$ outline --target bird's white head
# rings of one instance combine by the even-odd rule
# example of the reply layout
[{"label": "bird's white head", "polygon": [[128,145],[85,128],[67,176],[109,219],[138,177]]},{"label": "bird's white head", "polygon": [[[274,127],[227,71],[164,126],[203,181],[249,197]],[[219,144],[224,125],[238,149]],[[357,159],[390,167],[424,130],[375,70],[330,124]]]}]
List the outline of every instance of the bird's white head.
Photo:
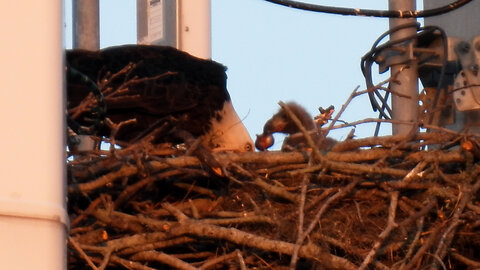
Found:
[{"label": "bird's white head", "polygon": [[222,110],[217,112],[216,116],[211,119],[211,128],[209,132],[203,136],[202,141],[203,145],[216,152],[224,151],[243,152],[249,152],[254,150],[252,141],[247,130],[233,107],[232,103],[229,101],[224,103]]}]

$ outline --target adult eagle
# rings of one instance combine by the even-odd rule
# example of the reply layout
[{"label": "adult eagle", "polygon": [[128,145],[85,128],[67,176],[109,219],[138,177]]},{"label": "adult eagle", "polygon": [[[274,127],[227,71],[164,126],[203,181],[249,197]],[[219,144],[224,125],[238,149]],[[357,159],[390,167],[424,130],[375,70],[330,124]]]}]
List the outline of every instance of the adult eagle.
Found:
[{"label": "adult eagle", "polygon": [[186,131],[195,137],[200,138],[202,145],[212,150],[227,150],[244,152],[253,150],[253,143],[246,129],[233,108],[229,94],[226,88],[226,67],[213,61],[197,58],[171,47],[140,45],[123,45],[95,51],[79,50],[70,50],[66,51],[67,75],[67,106],[70,124],[80,126],[90,125],[92,121],[97,123],[94,129],[96,135],[110,136],[112,130],[103,120],[107,118],[118,124],[131,119],[135,119],[134,123],[125,125],[115,132],[116,141],[132,143],[149,134],[156,134],[155,140],[164,142],[179,139],[169,132],[151,133],[160,128],[174,129],[178,131]]}]

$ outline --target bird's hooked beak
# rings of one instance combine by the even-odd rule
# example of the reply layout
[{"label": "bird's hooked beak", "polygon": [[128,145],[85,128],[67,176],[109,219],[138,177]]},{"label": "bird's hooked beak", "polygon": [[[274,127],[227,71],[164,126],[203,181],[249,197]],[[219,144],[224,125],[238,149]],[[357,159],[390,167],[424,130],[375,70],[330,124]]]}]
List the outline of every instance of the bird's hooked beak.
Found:
[{"label": "bird's hooked beak", "polygon": [[213,119],[211,123],[212,128],[208,134],[204,135],[203,144],[214,152],[230,151],[235,152],[249,152],[253,151],[253,142],[247,130],[238,116],[230,102],[226,102],[222,110],[218,112],[218,116]]}]

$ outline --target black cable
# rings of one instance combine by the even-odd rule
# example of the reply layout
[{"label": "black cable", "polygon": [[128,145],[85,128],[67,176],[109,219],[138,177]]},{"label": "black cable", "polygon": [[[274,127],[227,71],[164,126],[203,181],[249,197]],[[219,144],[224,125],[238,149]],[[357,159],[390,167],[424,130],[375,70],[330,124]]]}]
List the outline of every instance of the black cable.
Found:
[{"label": "black cable", "polygon": [[[413,39],[417,38],[417,33],[408,36],[403,38],[392,41],[390,40],[379,46],[378,47],[378,43],[384,38],[389,35],[405,28],[416,27],[418,32],[419,26],[417,22],[404,24],[393,28],[385,32],[374,42],[370,51],[364,55],[361,59],[361,69],[366,81],[367,89],[372,89],[369,93],[368,94],[374,111],[378,110],[381,116],[386,119],[390,119],[390,116],[384,112],[385,108],[391,116],[391,109],[387,103],[388,96],[382,97],[377,89],[373,89],[374,85],[372,77],[371,67],[375,61],[375,56],[383,50],[397,44]],[[376,100],[375,95],[378,97],[382,104],[381,107]]]},{"label": "black cable", "polygon": [[103,126],[106,116],[106,105],[103,94],[98,87],[96,83],[89,78],[89,77],[78,70],[70,66],[67,66],[66,71],[68,76],[70,76],[72,80],[78,80],[87,87],[88,91],[93,94],[97,102],[96,106],[91,108],[90,111],[92,118],[84,118],[87,120],[92,122],[92,124],[88,126],[83,126],[79,123],[73,119],[67,114],[67,124],[72,130],[78,134],[85,134],[92,135],[97,133],[99,129]]},{"label": "black cable", "polygon": [[360,9],[336,7],[312,4],[297,1],[287,0],[263,0],[265,1],[293,8],[309,11],[333,14],[341,15],[362,16],[396,18],[411,18],[430,17],[440,15],[451,11],[461,7],[466,4],[474,0],[458,0],[446,5],[437,8],[426,10],[406,10],[402,11],[398,10],[382,10]]},{"label": "black cable", "polygon": [[[361,69],[366,81],[367,88],[373,88],[374,86],[372,79],[372,74],[371,70],[377,54],[381,53],[385,49],[408,40],[416,39],[420,34],[431,33],[438,31],[442,40],[443,46],[443,56],[439,79],[436,88],[437,90],[432,104],[434,108],[437,105],[442,88],[446,73],[446,69],[448,62],[447,56],[448,54],[448,46],[446,32],[438,26],[430,26],[420,27],[419,24],[414,23],[410,23],[393,28],[383,34],[374,42],[370,51],[361,58]],[[387,103],[389,92],[387,92],[383,97],[377,89],[372,89],[372,91],[368,93],[374,111],[379,111],[379,115],[378,118],[382,118],[389,119],[392,114],[391,110]],[[417,33],[398,40],[385,42],[384,44],[378,45],[383,38],[401,29],[415,26],[417,27]],[[375,133],[375,137],[378,133],[381,122],[377,122]],[[377,101],[377,97],[381,104],[381,106]],[[384,111],[386,110],[389,115]]]}]

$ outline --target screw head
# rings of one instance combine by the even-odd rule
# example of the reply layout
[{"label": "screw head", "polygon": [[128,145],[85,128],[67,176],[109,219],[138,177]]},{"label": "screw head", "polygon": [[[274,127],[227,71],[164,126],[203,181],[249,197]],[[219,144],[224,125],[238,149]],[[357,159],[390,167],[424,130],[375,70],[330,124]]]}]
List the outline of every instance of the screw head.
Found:
[{"label": "screw head", "polygon": [[470,44],[464,41],[463,41],[459,43],[456,47],[458,53],[465,54],[469,52],[470,50],[470,46],[471,48]]}]

